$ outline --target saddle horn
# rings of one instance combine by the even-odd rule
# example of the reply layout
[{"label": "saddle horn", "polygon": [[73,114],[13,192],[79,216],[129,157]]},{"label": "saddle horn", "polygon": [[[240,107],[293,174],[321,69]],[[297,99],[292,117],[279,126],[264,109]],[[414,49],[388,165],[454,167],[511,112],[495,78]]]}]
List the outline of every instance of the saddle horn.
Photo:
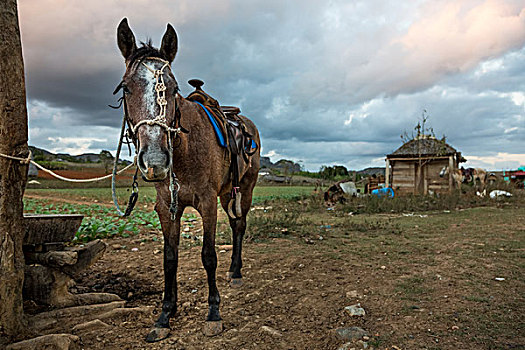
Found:
[{"label": "saddle horn", "polygon": [[197,79],[192,79],[188,81],[188,85],[189,84],[197,90],[202,90],[202,88],[201,88],[204,84],[205,83],[201,80]]}]

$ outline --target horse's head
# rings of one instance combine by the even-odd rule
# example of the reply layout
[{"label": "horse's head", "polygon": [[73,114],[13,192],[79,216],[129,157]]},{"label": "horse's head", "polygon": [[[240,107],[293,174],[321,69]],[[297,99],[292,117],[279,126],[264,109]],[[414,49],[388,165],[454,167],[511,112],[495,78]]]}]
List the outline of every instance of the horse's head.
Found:
[{"label": "horse's head", "polygon": [[118,46],[125,60],[126,70],[121,83],[115,92],[122,88],[124,92],[125,113],[132,128],[138,153],[137,164],[143,176],[149,181],[160,181],[167,177],[172,164],[172,155],[170,149],[173,141],[172,137],[176,136],[175,128],[177,107],[175,98],[178,90],[178,84],[171,70],[170,66],[177,52],[177,36],[173,28],[169,23],[163,37],[160,49],[153,48],[150,43],[143,44],[139,49],[136,44],[135,37],[129,26],[126,17],[120,23],[117,30],[117,38]]},{"label": "horse's head", "polygon": [[441,170],[439,174],[440,177],[444,177],[448,172],[448,166],[444,166]]}]

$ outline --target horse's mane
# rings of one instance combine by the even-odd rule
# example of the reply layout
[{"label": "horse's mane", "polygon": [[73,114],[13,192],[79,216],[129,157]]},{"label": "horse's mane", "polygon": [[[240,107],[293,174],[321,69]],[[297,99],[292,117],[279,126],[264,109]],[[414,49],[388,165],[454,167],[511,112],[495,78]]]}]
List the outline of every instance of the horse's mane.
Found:
[{"label": "horse's mane", "polygon": [[134,62],[139,61],[147,57],[156,57],[164,59],[166,59],[160,52],[157,48],[153,47],[151,38],[150,40],[149,38],[146,42],[141,42],[141,47],[136,50],[132,54],[129,59],[129,63],[130,67]]}]

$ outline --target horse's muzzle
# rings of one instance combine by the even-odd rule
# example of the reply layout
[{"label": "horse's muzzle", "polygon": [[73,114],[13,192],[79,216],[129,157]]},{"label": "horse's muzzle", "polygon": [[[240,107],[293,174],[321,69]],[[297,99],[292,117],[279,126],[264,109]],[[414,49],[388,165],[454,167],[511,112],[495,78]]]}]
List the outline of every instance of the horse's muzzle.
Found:
[{"label": "horse's muzzle", "polygon": [[138,166],[142,174],[143,179],[146,181],[161,181],[167,178],[168,176],[171,163],[169,159],[169,153],[164,151],[157,152],[153,152],[146,150],[141,150],[138,155]]}]

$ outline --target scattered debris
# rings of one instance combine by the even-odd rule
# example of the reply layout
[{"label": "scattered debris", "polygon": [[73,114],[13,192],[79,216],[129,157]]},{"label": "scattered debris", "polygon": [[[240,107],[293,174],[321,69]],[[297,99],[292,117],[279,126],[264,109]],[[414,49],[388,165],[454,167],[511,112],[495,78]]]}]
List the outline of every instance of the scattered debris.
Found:
[{"label": "scattered debris", "polygon": [[512,195],[512,194],[506,191],[500,190],[492,190],[489,195],[491,199],[497,198],[500,197],[511,197]]},{"label": "scattered debris", "polygon": [[498,281],[503,281],[506,279],[501,277],[496,277],[495,280]]},{"label": "scattered debris", "polygon": [[278,337],[282,337],[282,333],[268,326],[262,326],[260,329],[268,333],[273,336]]},{"label": "scattered debris", "polygon": [[136,252],[140,250],[136,247],[135,247],[131,249],[132,252]]},{"label": "scattered debris", "polygon": [[427,215],[417,214],[411,213],[403,213],[402,215],[405,217],[416,217],[425,218],[429,216]]},{"label": "scattered debris", "polygon": [[357,304],[345,307],[345,309],[350,315],[351,316],[364,316],[366,313],[364,309],[360,307],[362,306],[359,303]]}]

